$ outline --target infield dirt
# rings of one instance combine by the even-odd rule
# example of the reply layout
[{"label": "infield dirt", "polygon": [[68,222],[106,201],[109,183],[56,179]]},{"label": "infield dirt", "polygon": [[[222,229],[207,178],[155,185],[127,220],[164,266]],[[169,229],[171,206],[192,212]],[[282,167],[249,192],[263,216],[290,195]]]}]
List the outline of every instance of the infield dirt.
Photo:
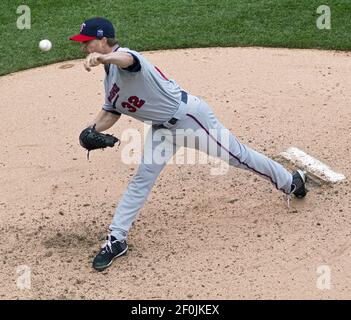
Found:
[{"label": "infield dirt", "polygon": [[[106,271],[99,273],[91,269],[91,261],[106,235],[115,207],[138,165],[125,165],[121,160],[121,148],[92,152],[88,161],[78,141],[79,133],[100,109],[104,99],[103,83],[104,69],[100,67],[87,74],[81,61],[69,61],[0,77],[1,146],[0,161],[1,182],[0,203],[1,239],[0,299],[304,299],[351,299],[351,188],[348,180],[337,185],[310,186],[310,191],[304,200],[293,199],[289,210],[283,195],[264,179],[249,172],[232,168],[224,175],[210,175],[211,165],[170,165],[163,171],[129,235],[130,250],[127,255],[119,259]],[[212,107],[220,120],[245,144],[271,157],[292,146],[298,147],[349,178],[351,174],[350,158],[351,124],[351,58],[349,53],[328,51],[250,48],[211,48],[144,52],[145,56],[189,92],[205,99]],[[124,116],[109,132],[119,137],[126,128],[143,129],[143,124]],[[324,290],[318,289],[321,279],[317,269],[324,265],[331,269],[331,288]],[[31,289],[18,288],[20,273],[16,273],[25,264],[31,272]]]}]

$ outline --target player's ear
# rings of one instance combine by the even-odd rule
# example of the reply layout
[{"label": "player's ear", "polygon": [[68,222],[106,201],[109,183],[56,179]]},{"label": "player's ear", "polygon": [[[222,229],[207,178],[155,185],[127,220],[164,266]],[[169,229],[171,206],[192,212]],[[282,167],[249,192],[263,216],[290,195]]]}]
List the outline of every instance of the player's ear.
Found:
[{"label": "player's ear", "polygon": [[101,44],[104,49],[108,44],[107,43],[107,38],[105,37],[104,36],[101,40]]}]

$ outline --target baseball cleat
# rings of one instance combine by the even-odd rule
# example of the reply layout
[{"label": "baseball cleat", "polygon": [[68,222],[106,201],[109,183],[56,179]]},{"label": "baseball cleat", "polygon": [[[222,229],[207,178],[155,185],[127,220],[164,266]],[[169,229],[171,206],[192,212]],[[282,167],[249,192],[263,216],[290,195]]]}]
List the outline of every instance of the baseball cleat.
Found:
[{"label": "baseball cleat", "polygon": [[306,196],[308,190],[306,189],[305,184],[307,180],[307,177],[304,171],[300,170],[297,170],[291,173],[293,178],[291,188],[291,193],[295,195],[298,198],[302,198]]},{"label": "baseball cleat", "polygon": [[110,235],[108,235],[105,243],[101,248],[99,252],[95,257],[93,261],[93,268],[99,271],[102,271],[110,266],[115,258],[119,257],[127,253],[128,247],[126,241],[118,241],[114,236]]}]

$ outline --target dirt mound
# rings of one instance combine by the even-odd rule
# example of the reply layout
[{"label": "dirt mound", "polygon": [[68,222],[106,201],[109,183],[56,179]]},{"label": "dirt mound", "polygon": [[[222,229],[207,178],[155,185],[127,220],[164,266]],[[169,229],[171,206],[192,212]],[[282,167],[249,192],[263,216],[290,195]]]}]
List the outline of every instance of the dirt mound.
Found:
[{"label": "dirt mound", "polygon": [[[1,224],[0,299],[144,299],[159,298],[163,299],[318,298],[351,298],[351,252],[350,185],[347,181],[336,186],[315,187],[304,201],[294,200],[289,211],[283,196],[264,180],[248,172],[232,168],[226,175],[210,176],[211,165],[171,165],[166,167],[129,235],[130,252],[106,271],[97,274],[91,267],[91,261],[105,236],[116,205],[137,165],[122,164],[119,148],[92,152],[89,160],[77,141],[80,131],[100,109],[103,102],[103,68],[96,68],[90,73],[85,73],[81,61],[71,61],[0,77],[0,103],[2,135],[0,161],[1,182],[0,213]],[[213,48],[146,52],[145,56],[188,91],[203,98],[212,106],[220,120],[248,146],[273,157],[290,146],[296,146],[349,177],[351,173],[350,157],[351,125],[351,60],[348,54],[329,51],[247,48]],[[110,132],[119,137],[124,129],[133,127],[143,131],[143,124],[124,116]],[[318,268],[324,265],[331,270],[331,288],[324,290],[318,289]],[[20,289],[18,282],[22,266],[28,266],[31,278],[30,289]]]}]

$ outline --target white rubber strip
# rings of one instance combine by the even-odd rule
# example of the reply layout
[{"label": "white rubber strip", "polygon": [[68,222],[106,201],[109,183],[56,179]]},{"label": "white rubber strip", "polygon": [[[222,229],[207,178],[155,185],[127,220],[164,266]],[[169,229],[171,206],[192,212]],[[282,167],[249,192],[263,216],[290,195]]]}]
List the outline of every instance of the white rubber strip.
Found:
[{"label": "white rubber strip", "polygon": [[330,167],[311,156],[307,154],[303,151],[295,147],[291,147],[286,151],[281,153],[280,156],[293,163],[297,166],[302,168],[308,172],[310,172],[315,175],[328,182],[336,183],[346,179],[346,178],[343,174],[335,172],[329,168]]}]

